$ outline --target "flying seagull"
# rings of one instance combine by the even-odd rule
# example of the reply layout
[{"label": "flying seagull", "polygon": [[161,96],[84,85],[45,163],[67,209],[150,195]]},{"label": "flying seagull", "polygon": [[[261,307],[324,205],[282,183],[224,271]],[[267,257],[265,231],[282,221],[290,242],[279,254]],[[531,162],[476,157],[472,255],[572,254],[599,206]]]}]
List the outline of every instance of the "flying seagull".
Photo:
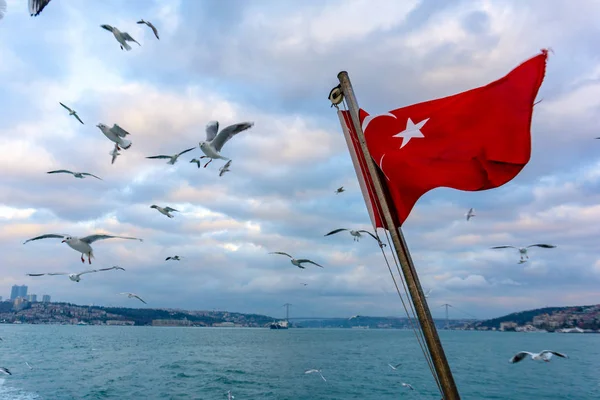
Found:
[{"label": "flying seagull", "polygon": [[328,236],[334,234],[344,231],[349,231],[352,236],[354,241],[358,241],[362,237],[361,233],[365,233],[369,235],[375,239],[380,245],[381,246],[386,246],[386,244],[382,243],[375,235],[370,232],[366,230],[352,230],[344,228],[340,228],[332,231],[325,235],[323,236]]},{"label": "flying seagull", "polygon": [[7,8],[7,4],[6,0],[0,0],[0,19],[1,21],[6,14]]},{"label": "flying seagull", "polygon": [[228,399],[229,400],[231,400],[235,398],[231,393],[231,392],[229,389],[227,393]]},{"label": "flying seagull", "polygon": [[180,156],[196,148],[194,147],[187,149],[177,154],[171,155],[161,155],[146,157],[148,159],[169,159],[168,163],[166,164],[174,165],[177,161],[179,157]]},{"label": "flying seagull", "polygon": [[31,371],[33,368],[26,360],[25,362],[25,363],[29,368]]},{"label": "flying seagull", "polygon": [[189,162],[192,163],[196,163],[198,167],[199,169],[201,164],[200,160],[199,160],[195,158],[194,158]]},{"label": "flying seagull", "polygon": [[52,0],[30,0],[28,1],[29,11],[31,16],[38,16],[42,11],[49,3]]},{"label": "flying seagull", "polygon": [[109,268],[87,270],[76,274],[74,273],[29,273],[25,275],[34,277],[46,275],[52,276],[59,275],[68,275],[70,280],[76,282],[80,282],[81,278],[81,275],[89,273],[112,270],[124,270],[126,269],[116,266]]},{"label": "flying seagull", "polygon": [[112,156],[111,162],[111,166],[115,161],[118,156],[122,154],[118,152],[119,148],[118,144],[116,143],[115,142],[115,146],[111,152],[108,154]]},{"label": "flying seagull", "polygon": [[229,160],[225,165],[219,168],[219,174],[220,178],[224,173],[231,171],[229,169],[229,167],[231,164],[232,160]]},{"label": "flying seagull", "polygon": [[402,365],[401,363],[400,363],[394,366],[388,363],[388,365],[394,370],[398,370],[396,369]]},{"label": "flying seagull", "polygon": [[163,207],[165,208],[155,205],[153,205],[149,207],[152,208],[154,208],[158,210],[161,214],[165,215],[170,218],[174,218],[174,216],[169,213],[175,211],[175,212],[179,212],[179,211],[170,207]]},{"label": "flying seagull", "polygon": [[79,178],[82,179],[86,177],[84,176],[91,176],[96,178],[100,180],[102,180],[102,179],[90,173],[84,172],[74,172],[67,170],[52,170],[54,171],[50,171],[46,172],[49,174],[60,173],[67,173],[72,174],[75,178]]},{"label": "flying seagull", "polygon": [[305,286],[309,285],[306,283],[300,283],[301,285]]},{"label": "flying seagull", "polygon": [[545,350],[539,353],[533,353],[525,351],[519,352],[512,357],[509,361],[511,363],[516,363],[521,361],[527,357],[528,355],[532,357],[530,358],[537,361],[541,360],[545,362],[549,362],[553,355],[564,358],[569,358],[566,354],[559,353],[554,351]]},{"label": "flying seagull", "polygon": [[310,369],[305,371],[305,374],[316,373],[318,373],[325,382],[326,380],[322,374],[321,371],[321,369]]},{"label": "flying seagull", "polygon": [[1,372],[8,375],[12,375],[12,374],[9,369],[4,367],[0,367],[0,372]]},{"label": "flying seagull", "polygon": [[147,304],[142,298],[137,295],[133,293],[128,292],[119,293],[122,295],[127,295],[129,299],[130,298],[136,298],[145,304]]},{"label": "flying seagull", "polygon": [[53,238],[63,238],[62,243],[67,243],[68,246],[81,253],[81,260],[84,264],[84,255],[87,255],[89,264],[91,264],[91,258],[94,258],[93,250],[90,244],[98,240],[115,238],[136,240],[143,241],[142,239],[132,237],[118,236],[102,234],[97,234],[91,235],[81,238],[74,236],[58,234],[47,234],[26,240],[23,244],[40,239]]},{"label": "flying seagull", "polygon": [[341,193],[345,191],[344,187],[342,187],[344,186],[340,187],[337,189],[336,189],[335,193],[337,194]]},{"label": "flying seagull", "polygon": [[75,117],[81,124],[85,124],[83,122],[77,114],[78,113],[74,110],[73,110],[61,102],[59,102],[60,105],[69,111],[69,115],[71,116],[71,115]]},{"label": "flying seagull", "polygon": [[157,39],[160,39],[158,33],[158,32],[154,25],[151,23],[142,19],[139,21],[137,21],[137,24],[145,24],[151,28],[155,35]]},{"label": "flying seagull", "polygon": [[473,208],[470,208],[467,214],[465,214],[466,220],[469,221],[472,217],[476,216],[476,215]]},{"label": "flying seagull", "polygon": [[410,390],[414,390],[414,389],[410,384],[402,382],[401,385],[404,387],[406,387],[410,389]]},{"label": "flying seagull", "polygon": [[203,166],[206,167],[214,159],[219,159],[230,160],[227,158],[222,156],[220,152],[224,144],[235,135],[254,126],[254,122],[244,122],[228,126],[219,132],[218,131],[219,125],[218,121],[210,121],[206,127],[206,140],[199,143],[201,149],[205,155],[199,158],[201,159],[206,158],[210,158],[210,161]]},{"label": "flying seagull", "polygon": [[180,261],[181,259],[182,258],[178,255],[174,255],[176,256],[170,256],[165,259],[165,261],[172,260],[176,261]]},{"label": "flying seagull", "polygon": [[300,264],[306,263],[309,263],[315,265],[319,267],[324,268],[324,267],[308,259],[296,259],[294,258],[290,255],[284,252],[272,252],[268,254],[278,254],[287,256],[291,259],[291,263],[299,268],[304,269],[306,268]]},{"label": "flying seagull", "polygon": [[101,27],[106,30],[112,32],[115,38],[120,44],[121,50],[126,49],[124,50],[131,51],[131,46],[127,45],[127,41],[136,42],[140,47],[141,45],[126,32],[122,32],[118,29],[106,24],[101,25]]},{"label": "flying seagull", "polygon": [[527,249],[532,247],[551,248],[555,248],[558,246],[546,244],[534,244],[526,247],[518,247],[506,245],[507,246],[496,246],[491,248],[494,249],[514,248],[518,250],[520,254],[520,261],[524,261],[525,259],[529,259],[528,255],[527,254]]},{"label": "flying seagull", "polygon": [[130,148],[133,142],[123,138],[130,134],[115,123],[111,129],[106,125],[100,122],[97,126],[107,138],[117,144],[116,150],[121,150],[121,148],[126,150]]},{"label": "flying seagull", "polygon": [[425,298],[428,298],[430,295],[433,289],[430,289],[424,294]]}]

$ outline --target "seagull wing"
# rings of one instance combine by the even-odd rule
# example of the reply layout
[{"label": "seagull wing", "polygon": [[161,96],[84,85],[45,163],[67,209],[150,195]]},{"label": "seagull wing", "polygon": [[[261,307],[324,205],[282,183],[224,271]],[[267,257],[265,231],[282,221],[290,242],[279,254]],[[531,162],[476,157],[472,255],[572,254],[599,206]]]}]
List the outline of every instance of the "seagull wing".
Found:
[{"label": "seagull wing", "polygon": [[85,124],[83,122],[77,114],[75,112],[74,116],[81,124]]},{"label": "seagull wing", "polygon": [[74,111],[73,110],[61,102],[59,102],[59,104],[70,112]]},{"label": "seagull wing", "polygon": [[365,233],[369,235],[379,242],[381,241],[374,235],[374,234],[369,231],[365,230],[361,230],[357,231],[360,232]]},{"label": "seagull wing", "polygon": [[255,124],[252,122],[244,122],[228,126],[219,132],[212,142],[213,147],[220,152],[224,144],[230,139],[237,134],[252,127]]},{"label": "seagull wing", "polygon": [[171,159],[172,157],[173,156],[163,155],[159,155],[155,156],[145,157],[148,159]]},{"label": "seagull wing", "polygon": [[170,257],[168,257],[164,260],[167,261],[173,258],[169,256]]},{"label": "seagull wing", "polygon": [[555,248],[558,246],[546,244],[535,244],[527,246],[527,248],[533,247],[550,248]]},{"label": "seagull wing", "polygon": [[102,179],[90,173],[84,173],[86,172],[80,174],[83,174],[81,175],[91,176],[96,178],[100,180],[102,180]]},{"label": "seagull wing", "polygon": [[147,304],[142,298],[137,295],[133,294],[135,295],[132,296],[136,298],[145,304]]},{"label": "seagull wing", "polygon": [[175,211],[175,212],[179,212],[179,211],[173,208],[169,207],[165,207],[164,210],[168,212]]},{"label": "seagull wing", "polygon": [[107,24],[103,24],[99,26],[106,30],[112,32],[113,32],[113,27]]},{"label": "seagull wing", "polygon": [[206,126],[206,141],[211,141],[217,136],[219,125],[218,121],[210,121]]},{"label": "seagull wing", "polygon": [[96,269],[92,269],[94,270],[88,270],[81,272],[77,273],[77,275],[80,275],[96,272],[100,271]]},{"label": "seagull wing", "polygon": [[110,235],[98,234],[94,234],[96,235],[91,235],[81,238],[80,240],[89,244],[90,244],[98,240],[100,240],[114,238],[128,239],[135,240],[143,241],[142,239],[131,237],[118,236]]},{"label": "seagull wing", "polygon": [[31,16],[38,16],[42,11],[49,3],[52,0],[30,0],[28,1],[29,11]]},{"label": "seagull wing", "polygon": [[513,248],[518,249],[517,247],[513,246],[506,245],[504,246],[499,246],[491,247],[491,249],[498,249],[509,248]]},{"label": "seagull wing", "polygon": [[118,136],[123,138],[130,134],[130,133],[125,130],[118,125],[119,124],[114,124],[112,128],[110,128],[111,131]]},{"label": "seagull wing", "polygon": [[549,350],[543,350],[540,354],[540,355],[547,354],[551,354],[555,355],[559,357],[566,358],[568,358],[569,357],[565,354],[564,354],[557,352]]},{"label": "seagull wing", "polygon": [[268,254],[278,254],[288,256],[289,258],[293,258],[292,256],[284,252],[271,252]]},{"label": "seagull wing", "polygon": [[46,275],[46,273],[29,273],[25,275],[28,276],[36,276],[34,277]]},{"label": "seagull wing", "polygon": [[324,268],[324,267],[308,259],[297,259],[298,263],[309,263],[318,266],[322,268]]},{"label": "seagull wing", "polygon": [[47,275],[52,276],[62,275],[66,275],[70,274],[66,272],[63,272],[59,273],[47,273]]},{"label": "seagull wing", "polygon": [[231,165],[232,161],[233,160],[228,160],[224,166],[220,168],[222,169],[223,169],[223,170],[228,168]]},{"label": "seagull wing", "polygon": [[136,43],[141,46],[141,44],[134,39],[131,35],[126,32],[122,32],[122,36],[125,41],[131,41]]},{"label": "seagull wing", "polygon": [[152,30],[156,37],[156,38],[160,40],[157,29],[156,28],[152,23],[148,22],[145,23],[152,29]]},{"label": "seagull wing", "polygon": [[68,236],[69,235],[51,234],[46,234],[44,235],[43,235],[26,240],[23,244],[25,244],[28,242],[41,239],[52,238],[58,238],[62,239]]},{"label": "seagull wing", "polygon": [[533,356],[534,354],[530,352],[522,351],[514,355],[509,361],[511,363],[516,363],[522,361],[528,355]]},{"label": "seagull wing", "polygon": [[46,172],[49,174],[58,173],[66,173],[73,174],[73,172],[72,171],[61,169],[63,170],[55,170]]},{"label": "seagull wing", "polygon": [[181,155],[186,153],[195,149],[195,147],[193,147],[188,149],[187,149],[179,153],[178,156],[182,156]]},{"label": "seagull wing", "polygon": [[124,268],[116,266],[112,266],[114,267],[104,268],[96,270],[96,272],[103,271],[114,270],[116,269],[121,270],[125,270]]},{"label": "seagull wing", "polygon": [[338,229],[332,231],[325,235],[323,236],[328,236],[334,234],[344,231],[348,231],[348,229],[342,228]]}]

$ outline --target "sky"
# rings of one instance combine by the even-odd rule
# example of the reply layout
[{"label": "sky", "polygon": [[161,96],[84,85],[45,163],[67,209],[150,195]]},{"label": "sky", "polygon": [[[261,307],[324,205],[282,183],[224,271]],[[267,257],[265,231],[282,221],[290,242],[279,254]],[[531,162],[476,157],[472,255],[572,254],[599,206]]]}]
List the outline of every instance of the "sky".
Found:
[{"label": "sky", "polygon": [[[355,243],[347,232],[323,237],[335,228],[372,229],[337,115],[326,98],[342,69],[349,72],[360,106],[372,114],[476,88],[498,79],[543,48],[552,48],[533,117],[531,161],[513,181],[499,188],[479,193],[437,188],[421,198],[402,227],[423,287],[433,290],[428,301],[433,317],[444,317],[443,303],[451,303],[450,318],[489,318],[536,307],[600,303],[600,258],[597,245],[600,227],[600,141],[595,141],[600,114],[600,2],[581,0],[575,8],[569,0],[497,1],[398,0],[360,1],[237,1],[53,0],[38,17],[29,17],[26,0],[8,0],[7,14],[0,22],[0,293],[8,298],[12,285],[27,284],[30,293],[72,303],[136,307],[144,305],[117,293],[134,291],[148,302],[147,307],[248,312],[284,317],[284,303],[291,303],[290,316],[341,317],[354,315],[405,316],[378,245],[368,236]],[[202,155],[198,147],[173,166],[146,156],[176,153],[205,140],[205,125],[217,119],[222,127],[247,120],[255,125],[226,143],[222,153],[233,160],[230,172],[219,178],[220,159],[201,169],[188,162]],[[77,236],[102,233],[143,238],[143,242],[114,239],[94,242],[93,268],[117,265],[127,270],[84,275],[78,284],[63,276],[26,277],[25,273],[78,272],[91,267],[81,263],[79,254],[55,238],[22,244],[26,239],[46,233],[65,233]],[[132,146],[110,164],[112,144],[95,125],[118,123],[131,134]],[[497,245],[525,246],[534,243],[554,243],[556,249],[532,249],[529,263],[519,264],[517,250],[490,250]],[[129,33],[140,43],[126,53],[100,24],[109,24]],[[298,269],[285,257],[267,253],[280,250],[325,266]],[[96,174],[104,180],[45,173],[62,168]],[[172,220],[150,208],[154,204],[179,209]],[[70,117],[59,101],[77,110],[85,125]],[[158,41],[148,26],[135,24],[141,18],[152,22],[160,32]],[[477,216],[467,222],[463,215],[474,206]],[[184,257],[181,262],[164,261],[175,254]],[[347,190],[340,195],[333,192],[341,185]]]}]

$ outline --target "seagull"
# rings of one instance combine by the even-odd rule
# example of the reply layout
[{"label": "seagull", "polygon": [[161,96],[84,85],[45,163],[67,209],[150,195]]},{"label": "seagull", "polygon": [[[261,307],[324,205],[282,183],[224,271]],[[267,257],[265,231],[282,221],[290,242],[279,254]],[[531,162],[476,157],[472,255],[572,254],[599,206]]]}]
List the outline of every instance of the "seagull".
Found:
[{"label": "seagull", "polygon": [[127,239],[143,241],[142,239],[132,237],[118,236],[102,234],[97,234],[91,235],[81,238],[74,236],[58,234],[47,234],[26,240],[23,244],[31,241],[48,238],[63,238],[62,243],[67,243],[68,246],[81,253],[81,260],[84,264],[84,254],[88,254],[88,261],[91,265],[91,258],[94,258],[93,250],[90,244],[98,240],[114,238]]},{"label": "seagull", "polygon": [[1,372],[8,375],[12,375],[12,374],[9,369],[8,369],[4,367],[0,367],[0,372]]},{"label": "seagull", "polygon": [[118,152],[119,148],[118,144],[116,143],[115,142],[115,146],[111,152],[108,154],[112,156],[111,165],[114,164],[115,161],[118,156],[122,154]]},{"label": "seagull", "polygon": [[231,400],[235,398],[231,393],[231,392],[229,389],[227,393],[228,399],[229,400]]},{"label": "seagull", "polygon": [[336,189],[335,193],[337,194],[341,193],[345,191],[344,187],[342,187],[344,186],[340,187],[337,189]]},{"label": "seagull", "polygon": [[122,32],[118,29],[106,24],[101,25],[101,27],[106,30],[112,32],[115,38],[120,44],[121,49],[124,49],[130,52],[131,48],[126,42],[129,41],[134,42],[141,46],[141,45],[126,32]]},{"label": "seagull", "polygon": [[31,371],[33,368],[26,360],[25,362],[25,363],[29,368]]},{"label": "seagull", "polygon": [[163,207],[165,208],[155,205],[150,206],[150,208],[154,208],[158,210],[161,214],[168,216],[169,218],[173,218],[174,216],[169,213],[173,211],[178,212],[180,212],[179,211],[170,207]]},{"label": "seagull", "polygon": [[201,163],[199,159],[194,158],[189,162],[192,163],[196,163],[199,169],[201,164]]},{"label": "seagull", "polygon": [[321,369],[311,369],[306,371],[305,370],[305,374],[316,373],[318,373],[325,382],[326,380],[322,374],[321,371]]},{"label": "seagull", "polygon": [[102,179],[92,174],[84,172],[74,172],[67,170],[55,170],[47,172],[48,174],[59,173],[67,173],[72,174],[75,178],[79,178],[82,179],[86,177],[84,176],[91,176],[96,178],[100,180],[102,180]]},{"label": "seagull", "polygon": [[220,178],[224,173],[231,171],[229,169],[229,167],[231,164],[232,160],[229,160],[225,165],[219,168],[220,173],[219,174]]},{"label": "seagull", "polygon": [[80,282],[81,278],[81,275],[89,273],[112,270],[125,270],[124,268],[116,266],[112,266],[114,267],[108,268],[88,270],[76,274],[74,273],[29,273],[25,275],[33,277],[47,275],[51,276],[60,275],[68,275],[70,280],[76,282]]},{"label": "seagull", "polygon": [[341,228],[332,231],[325,235],[323,236],[328,236],[334,234],[344,231],[349,231],[352,236],[353,236],[353,240],[358,242],[361,237],[362,237],[361,233],[366,233],[372,237],[376,240],[377,240],[381,247],[382,246],[386,246],[386,244],[382,243],[375,235],[370,232],[366,230],[351,230],[343,228]]},{"label": "seagull", "polygon": [[119,150],[122,148],[126,150],[130,148],[132,144],[132,142],[123,138],[130,134],[115,123],[111,129],[106,125],[100,122],[97,126],[107,138],[117,144],[116,149]]},{"label": "seagull", "polygon": [[38,16],[42,11],[49,3],[52,0],[30,0],[28,1],[29,11],[31,16]]},{"label": "seagull", "polygon": [[536,361],[541,360],[545,362],[549,362],[553,355],[564,358],[568,358],[567,354],[564,354],[549,350],[545,350],[539,353],[533,353],[525,351],[519,352],[515,355],[508,361],[511,363],[516,363],[521,361],[527,357],[527,355],[531,356],[531,359]]},{"label": "seagull", "polygon": [[199,158],[201,159],[206,158],[210,158],[210,161],[204,165],[205,168],[214,159],[219,159],[230,160],[227,158],[222,156],[220,152],[224,144],[235,135],[254,126],[254,122],[244,122],[228,126],[218,133],[219,124],[218,121],[210,121],[206,127],[206,140],[199,143],[201,149],[205,155]]},{"label": "seagull", "polygon": [[396,369],[402,365],[401,363],[400,363],[394,366],[388,363],[388,365],[394,370],[398,370]]},{"label": "seagull", "polygon": [[278,254],[287,256],[291,258],[291,263],[299,268],[304,269],[306,268],[301,265],[303,263],[309,263],[315,265],[319,267],[324,268],[324,267],[308,259],[295,259],[290,255],[286,253],[282,252],[272,252],[268,254]]},{"label": "seagull", "polygon": [[165,261],[172,260],[176,261],[180,261],[181,259],[182,258],[178,255],[174,255],[176,256],[170,256],[165,259]]},{"label": "seagull", "polygon": [[301,285],[306,286],[307,286],[307,283],[300,283]]},{"label": "seagull", "polygon": [[430,289],[424,294],[425,298],[428,298],[433,289]]},{"label": "seagull", "polygon": [[493,249],[514,248],[518,250],[520,254],[520,260],[522,261],[529,258],[527,254],[527,249],[531,247],[551,248],[555,248],[558,246],[546,244],[534,244],[526,247],[518,247],[506,245],[507,246],[496,246],[491,248]]},{"label": "seagull", "polygon": [[130,298],[136,298],[145,304],[147,304],[142,298],[137,295],[133,293],[127,292],[122,292],[124,293],[120,293],[120,295],[127,295],[129,299]]},{"label": "seagull", "polygon": [[465,214],[466,220],[469,221],[472,217],[476,216],[476,215],[473,208],[470,208],[467,214]]},{"label": "seagull", "polygon": [[148,159],[169,159],[168,163],[166,164],[174,165],[177,161],[179,157],[180,156],[196,148],[194,147],[187,149],[177,154],[171,155],[161,155],[146,157]]},{"label": "seagull", "polygon": [[7,8],[7,4],[6,0],[0,0],[0,19],[1,21],[6,14]]},{"label": "seagull", "polygon": [[161,39],[159,37],[158,32],[154,25],[151,23],[142,19],[139,21],[137,21],[137,24],[145,24],[150,27],[153,31],[157,39]]},{"label": "seagull", "polygon": [[404,387],[406,387],[410,389],[410,390],[414,390],[414,389],[410,384],[402,382],[401,385]]},{"label": "seagull", "polygon": [[60,105],[69,111],[69,113],[70,117],[71,115],[75,117],[81,124],[85,124],[83,122],[77,114],[77,112],[68,107],[64,104],[60,102],[59,103]]}]

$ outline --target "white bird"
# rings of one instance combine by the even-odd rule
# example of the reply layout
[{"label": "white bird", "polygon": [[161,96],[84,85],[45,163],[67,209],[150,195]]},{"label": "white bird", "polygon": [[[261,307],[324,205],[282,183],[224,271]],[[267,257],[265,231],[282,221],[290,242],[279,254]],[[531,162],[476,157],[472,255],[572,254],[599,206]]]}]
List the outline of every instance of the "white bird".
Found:
[{"label": "white bird", "polygon": [[433,289],[430,289],[424,294],[425,298],[428,298]]},{"label": "white bird", "polygon": [[59,104],[69,111],[69,115],[72,116],[74,116],[81,124],[85,124],[83,122],[77,114],[78,113],[74,110],[73,110],[64,104],[60,102],[59,103]]},{"label": "white bird", "polygon": [[119,148],[118,144],[115,143],[115,146],[111,152],[108,154],[112,156],[111,165],[114,164],[115,161],[118,156],[122,154],[118,152]]},{"label": "white bird", "polygon": [[527,357],[527,355],[531,356],[532,360],[540,361],[549,362],[553,355],[564,358],[569,358],[566,354],[559,353],[554,351],[545,350],[539,353],[533,353],[525,351],[519,352],[512,357],[509,361],[511,363],[516,363],[521,361]]},{"label": "white bird", "polygon": [[388,364],[393,370],[397,370],[397,368],[401,366],[401,363],[394,366],[388,363]]},{"label": "white bird", "polygon": [[203,166],[206,167],[214,159],[220,159],[229,160],[229,159],[221,155],[220,152],[224,144],[235,135],[254,126],[254,122],[244,122],[228,126],[219,132],[218,131],[219,125],[218,121],[210,121],[206,127],[206,140],[199,143],[201,149],[205,155],[199,158],[201,159],[206,158],[210,158],[210,161]]},{"label": "white bird", "polygon": [[23,244],[25,244],[32,241],[49,238],[63,238],[62,243],[67,243],[68,246],[81,253],[81,260],[84,264],[84,255],[87,255],[89,264],[91,264],[91,258],[94,258],[93,250],[90,244],[98,240],[115,238],[136,240],[143,241],[142,239],[131,237],[97,234],[91,235],[81,238],[74,236],[59,234],[46,234],[26,240]]},{"label": "white bird", "polygon": [[349,231],[349,233],[353,236],[353,240],[358,242],[361,237],[362,237],[361,233],[365,233],[369,235],[374,238],[378,242],[381,247],[386,246],[386,244],[382,243],[374,234],[366,230],[352,230],[344,228],[340,228],[332,231],[325,235],[323,236],[328,236],[334,234],[344,231]]},{"label": "white bird", "polygon": [[473,208],[470,208],[468,212],[465,215],[467,221],[469,221],[472,217],[476,216],[476,215]]},{"label": "white bird", "polygon": [[42,11],[49,3],[52,0],[30,0],[28,1],[29,11],[31,16],[38,16]]},{"label": "white bird", "polygon": [[127,295],[129,299],[130,298],[136,298],[145,304],[147,304],[142,298],[137,295],[133,293],[127,292],[122,292],[124,293],[120,293],[120,295]]},{"label": "white bird", "polygon": [[410,389],[410,390],[414,390],[414,389],[410,384],[402,382],[401,385],[404,387],[406,387]]},{"label": "white bird", "polygon": [[82,179],[86,177],[84,176],[91,176],[96,178],[100,180],[102,180],[102,179],[90,173],[84,172],[74,172],[67,170],[52,170],[54,171],[50,171],[46,172],[49,174],[60,173],[67,173],[72,174],[75,178],[79,178]]},{"label": "white bird", "polygon": [[198,167],[199,169],[201,165],[201,164],[200,160],[199,160],[195,158],[194,158],[189,162],[192,163],[196,163]]},{"label": "white bird", "polygon": [[33,368],[26,360],[25,362],[25,363],[29,368],[31,371]]},{"label": "white bird", "polygon": [[322,374],[321,371],[321,369],[310,369],[305,371],[305,374],[318,373],[325,382],[326,380]]},{"label": "white bird", "polygon": [[126,150],[130,148],[132,144],[131,140],[123,139],[130,133],[123,129],[117,124],[115,124],[110,128],[106,125],[100,122],[97,126],[108,139],[117,144],[117,150],[121,150],[121,148]]},{"label": "white bird", "polygon": [[6,0],[0,0],[0,19],[1,21],[6,14],[7,8],[7,4]]},{"label": "white bird", "polygon": [[179,157],[180,156],[196,148],[194,147],[187,149],[177,154],[171,155],[161,155],[146,157],[148,159],[169,159],[168,163],[166,164],[174,165],[177,161]]},{"label": "white bird", "polygon": [[8,375],[12,375],[12,374],[9,369],[4,367],[0,367],[0,372],[1,372]]},{"label": "white bird", "polygon": [[294,258],[290,255],[286,253],[282,252],[272,252],[268,254],[278,254],[287,256],[291,259],[291,263],[299,268],[304,269],[306,268],[300,264],[306,263],[309,263],[315,265],[319,267],[324,268],[324,267],[308,259],[296,259]]},{"label": "white bird", "polygon": [[122,32],[118,29],[107,24],[101,25],[101,27],[106,30],[112,32],[115,38],[120,44],[121,50],[126,49],[124,50],[131,51],[131,46],[127,45],[127,41],[135,42],[140,46],[142,45],[134,39],[126,32]]},{"label": "white bird", "polygon": [[137,24],[145,24],[151,28],[157,39],[160,39],[158,33],[158,32],[154,25],[151,23],[142,19],[139,21],[137,21]]},{"label": "white bird", "polygon": [[514,248],[518,250],[520,254],[520,260],[523,261],[526,259],[530,259],[527,253],[527,249],[532,247],[551,248],[555,248],[558,246],[546,244],[533,244],[526,247],[518,247],[506,245],[504,246],[496,246],[491,248],[494,249]]},{"label": "white bird", "polygon": [[344,187],[342,187],[344,186],[340,187],[337,189],[336,189],[335,193],[337,194],[341,193],[345,191]]},{"label": "white bird", "polygon": [[157,209],[160,213],[169,217],[169,218],[173,218],[174,216],[169,213],[175,211],[175,212],[179,212],[179,211],[170,207],[163,207],[165,208],[155,205],[153,205],[149,207],[152,208]]},{"label": "white bird", "polygon": [[51,276],[62,275],[68,275],[70,280],[76,282],[80,282],[81,278],[81,275],[89,273],[112,270],[125,270],[124,268],[116,266],[112,266],[114,267],[108,268],[88,270],[78,273],[41,273],[29,273],[25,275],[33,277],[47,275]]},{"label": "white bird", "polygon": [[227,393],[228,399],[229,400],[231,400],[235,398],[231,393],[231,392],[229,389]]},{"label": "white bird", "polygon": [[225,165],[219,168],[219,175],[220,177],[225,173],[230,171],[229,167],[231,164],[232,160],[229,160]]},{"label": "white bird", "polygon": [[165,259],[165,261],[172,260],[176,261],[180,261],[181,259],[182,258],[178,255],[174,255],[176,256],[170,256]]}]

